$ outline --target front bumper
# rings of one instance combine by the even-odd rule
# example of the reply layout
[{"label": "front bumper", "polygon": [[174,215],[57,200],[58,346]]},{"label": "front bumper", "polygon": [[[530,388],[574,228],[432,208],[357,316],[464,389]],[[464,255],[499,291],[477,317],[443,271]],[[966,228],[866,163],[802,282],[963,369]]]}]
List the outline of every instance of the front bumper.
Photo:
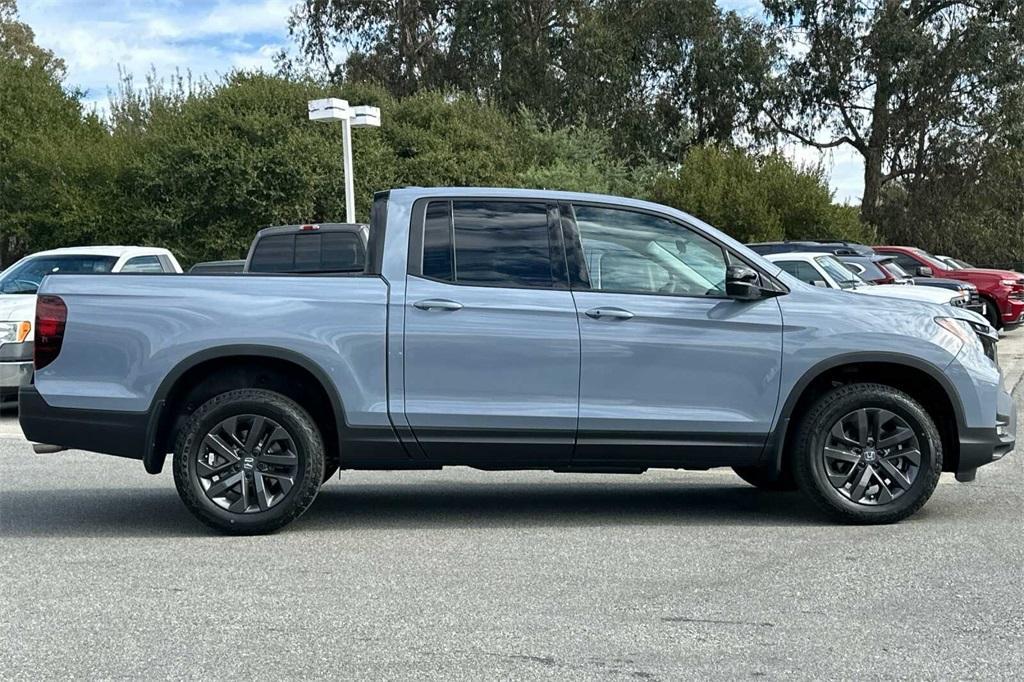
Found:
[{"label": "front bumper", "polygon": [[30,359],[29,361],[24,361],[8,362],[0,361],[0,390],[6,396],[9,391],[13,395],[19,387],[29,385],[33,374],[33,364]]},{"label": "front bumper", "polygon": [[1005,325],[1010,325],[1015,326],[1024,323],[1024,301],[1016,299],[1008,299],[1007,310],[1002,311],[1002,319]]},{"label": "front bumper", "polygon": [[33,374],[33,352],[34,344],[30,341],[22,343],[0,343],[0,392],[4,398],[11,394],[16,396],[18,387],[29,385]]},{"label": "front bumper", "polygon": [[1001,458],[1014,449],[1017,425],[1017,406],[1011,395],[1005,389],[1000,389],[995,426],[990,428],[970,428],[961,430],[959,459],[956,474],[957,480],[964,481],[973,480],[978,467],[988,464]]}]

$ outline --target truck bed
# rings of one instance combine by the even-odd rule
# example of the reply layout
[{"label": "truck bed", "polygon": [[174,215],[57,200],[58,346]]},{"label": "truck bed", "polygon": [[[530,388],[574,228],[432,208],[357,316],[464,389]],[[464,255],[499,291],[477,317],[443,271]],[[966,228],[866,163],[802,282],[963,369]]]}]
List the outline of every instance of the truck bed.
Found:
[{"label": "truck bed", "polygon": [[341,276],[68,275],[46,278],[39,293],[61,296],[69,313],[60,357],[36,373],[35,386],[50,406],[72,408],[87,404],[93,409],[144,413],[151,407],[161,383],[194,358],[244,353],[246,348],[293,352],[311,360],[330,381],[338,395],[350,396],[354,403],[345,403],[346,418],[354,424],[376,427],[387,425],[386,347],[388,285],[381,277],[366,275]]}]

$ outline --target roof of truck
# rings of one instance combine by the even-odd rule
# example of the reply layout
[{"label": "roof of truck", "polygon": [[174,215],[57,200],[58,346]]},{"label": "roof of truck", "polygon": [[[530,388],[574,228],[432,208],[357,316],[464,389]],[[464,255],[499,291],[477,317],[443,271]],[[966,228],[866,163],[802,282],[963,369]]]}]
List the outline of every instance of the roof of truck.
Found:
[{"label": "roof of truck", "polygon": [[119,258],[143,255],[171,255],[167,249],[154,247],[124,246],[83,246],[81,247],[65,247],[34,253],[30,257],[61,255],[86,255],[107,256]]}]

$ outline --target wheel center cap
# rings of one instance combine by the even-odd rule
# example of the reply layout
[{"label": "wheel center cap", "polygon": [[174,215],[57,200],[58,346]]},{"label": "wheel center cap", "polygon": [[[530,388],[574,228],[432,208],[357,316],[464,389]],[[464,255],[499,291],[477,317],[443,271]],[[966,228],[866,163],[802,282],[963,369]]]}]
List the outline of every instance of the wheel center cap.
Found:
[{"label": "wheel center cap", "polygon": [[252,470],[255,465],[255,458],[252,456],[246,456],[243,460],[243,468],[247,470]]},{"label": "wheel center cap", "polygon": [[868,448],[863,451],[863,457],[865,461],[870,462],[874,462],[877,458],[877,451],[873,448]]}]

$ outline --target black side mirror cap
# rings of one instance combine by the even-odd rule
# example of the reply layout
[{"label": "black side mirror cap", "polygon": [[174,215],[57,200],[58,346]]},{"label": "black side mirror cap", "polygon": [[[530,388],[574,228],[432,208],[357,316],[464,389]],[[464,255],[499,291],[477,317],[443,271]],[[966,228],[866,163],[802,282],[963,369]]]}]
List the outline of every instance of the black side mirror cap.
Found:
[{"label": "black side mirror cap", "polygon": [[727,296],[737,300],[756,300],[762,298],[765,293],[759,283],[760,277],[757,271],[745,265],[731,265],[727,267],[725,284]]}]

